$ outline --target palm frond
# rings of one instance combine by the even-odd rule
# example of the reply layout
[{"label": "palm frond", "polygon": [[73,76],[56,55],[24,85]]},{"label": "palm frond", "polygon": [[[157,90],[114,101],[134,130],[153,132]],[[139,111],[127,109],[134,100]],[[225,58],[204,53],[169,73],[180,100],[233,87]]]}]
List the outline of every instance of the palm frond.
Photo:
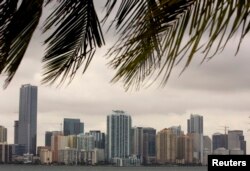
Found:
[{"label": "palm frond", "polygon": [[[122,1],[119,5],[119,9],[115,18],[116,28],[120,37],[116,44],[108,51],[108,56],[113,57],[109,65],[118,71],[112,81],[115,82],[122,80],[127,89],[134,86],[138,89],[145,82],[153,77],[156,79],[163,75],[161,85],[165,85],[169,77],[173,67],[181,61],[186,60],[183,70],[185,70],[189,65],[198,50],[204,55],[202,61],[209,59],[224,49],[228,41],[237,33],[241,30],[241,34],[236,53],[237,53],[243,38],[250,30],[249,16],[250,8],[250,1],[244,0],[177,0],[143,0],[139,1]],[[114,6],[115,1],[109,0],[109,5],[108,12]]]},{"label": "palm frond", "polygon": [[14,1],[2,1],[0,5],[0,74],[1,74],[6,65],[6,59],[7,61],[6,55],[6,51],[4,51],[5,37],[4,35],[6,34],[6,29],[16,10],[17,6],[18,0]]},{"label": "palm frond", "polygon": [[[129,87],[133,84],[135,80],[142,82],[150,75],[154,72],[155,68],[159,66],[162,57],[161,50],[161,38],[157,34],[158,30],[161,29],[160,25],[159,18],[154,16],[157,11],[157,4],[153,1],[124,1],[120,6],[115,19],[116,23],[116,27],[119,31],[121,35],[120,41],[115,45],[115,50],[109,54],[111,55],[115,54],[116,58],[113,59],[110,63],[113,67],[115,69],[119,67],[118,71],[112,81],[118,81],[122,76],[125,86]],[[130,15],[126,22],[122,23],[129,13]],[[122,42],[125,40],[130,40],[128,41]]]},{"label": "palm frond", "polygon": [[0,31],[0,74],[4,73],[8,76],[5,82],[4,88],[9,84],[15,74],[22,59],[25,53],[33,33],[39,21],[42,12],[43,0],[36,0],[32,1],[28,0],[23,0],[19,8],[17,10],[17,6],[18,0],[7,0],[2,2],[0,8],[0,24],[1,22]]},{"label": "palm frond", "polygon": [[74,78],[75,74],[80,67],[84,65],[83,73],[86,70],[95,52],[96,47],[100,47],[104,44],[104,40],[97,15],[93,4],[93,0],[63,0],[59,2],[57,7],[46,20],[44,26],[44,32],[45,32],[53,27],[56,27],[55,31],[44,41],[48,45],[45,56],[42,61],[45,62],[43,83],[54,83],[57,79],[61,78],[60,83],[63,83],[68,77],[70,78],[69,82]]}]

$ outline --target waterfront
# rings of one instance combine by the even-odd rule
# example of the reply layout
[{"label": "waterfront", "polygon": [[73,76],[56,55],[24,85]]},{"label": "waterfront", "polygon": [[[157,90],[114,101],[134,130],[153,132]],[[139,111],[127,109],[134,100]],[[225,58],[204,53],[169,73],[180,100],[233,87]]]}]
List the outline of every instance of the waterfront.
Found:
[{"label": "waterfront", "polygon": [[206,171],[207,169],[207,167],[161,167],[118,167],[106,166],[108,167],[102,166],[94,166],[90,167],[84,166],[50,166],[32,165],[1,165],[0,167],[0,171],[119,171],[117,170],[122,171]]}]

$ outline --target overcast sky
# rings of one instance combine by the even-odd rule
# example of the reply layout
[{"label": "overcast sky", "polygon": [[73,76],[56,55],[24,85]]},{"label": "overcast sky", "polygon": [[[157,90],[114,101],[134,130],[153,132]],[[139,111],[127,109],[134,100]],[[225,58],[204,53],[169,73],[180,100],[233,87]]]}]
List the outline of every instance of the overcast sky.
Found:
[{"label": "overcast sky", "polygon": [[[249,51],[250,37],[246,37],[237,56],[234,56],[237,44],[234,39],[228,45],[224,52],[218,55],[213,59],[200,65],[202,55],[198,54],[188,69],[179,77],[182,66],[175,67],[168,83],[164,88],[159,88],[157,83],[150,87],[136,91],[132,91],[126,92],[121,83],[111,84],[110,81],[114,75],[114,71],[107,67],[108,60],[103,55],[114,41],[112,32],[105,36],[106,44],[104,48],[98,50],[90,66],[85,74],[81,76],[81,70],[70,85],[57,88],[56,85],[50,86],[40,85],[42,66],[41,61],[45,48],[42,44],[43,38],[39,29],[37,30],[21,64],[13,80],[6,90],[0,88],[0,124],[8,128],[8,143],[13,143],[14,135],[14,120],[18,120],[19,102],[19,90],[22,84],[30,84],[38,86],[38,130],[37,145],[44,145],[44,135],[46,131],[61,130],[60,125],[65,117],[70,118],[80,118],[85,125],[85,132],[93,129],[97,129],[106,132],[106,116],[116,109],[123,110],[132,116],[132,126],[138,126],[153,127],[158,131],[164,128],[180,125],[186,134],[187,124],[190,114],[199,114],[203,116],[204,122],[204,134],[210,136],[216,132],[224,133],[224,126],[228,126],[230,130],[234,130],[239,129],[244,131],[245,138],[247,142],[247,149],[249,155],[250,153],[250,132],[246,131],[250,128],[250,62]],[[4,81],[4,77],[0,76],[1,87]],[[96,11],[103,11],[100,7]]]}]

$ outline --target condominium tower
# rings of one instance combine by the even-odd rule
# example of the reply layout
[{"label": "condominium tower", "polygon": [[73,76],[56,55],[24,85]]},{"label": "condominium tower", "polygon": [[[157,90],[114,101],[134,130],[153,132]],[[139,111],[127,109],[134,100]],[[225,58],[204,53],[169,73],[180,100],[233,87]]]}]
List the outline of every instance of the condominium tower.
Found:
[{"label": "condominium tower", "polygon": [[130,154],[130,143],[131,123],[131,117],[123,111],[118,110],[114,110],[111,114],[107,116],[107,136],[106,151],[107,156],[106,156],[108,161],[112,161],[112,159],[117,158],[127,158]]},{"label": "condominium tower", "polygon": [[177,149],[177,137],[175,133],[171,129],[165,128],[157,133],[156,138],[156,144],[157,162],[161,164],[170,163],[175,163],[176,159]]}]

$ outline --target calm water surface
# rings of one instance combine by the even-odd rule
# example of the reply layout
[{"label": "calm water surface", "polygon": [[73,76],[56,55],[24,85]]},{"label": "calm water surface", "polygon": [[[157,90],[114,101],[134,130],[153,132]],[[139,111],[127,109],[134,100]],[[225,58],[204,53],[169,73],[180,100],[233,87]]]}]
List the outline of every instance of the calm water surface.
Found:
[{"label": "calm water surface", "polygon": [[97,166],[93,167],[79,166],[43,166],[23,165],[0,165],[0,171],[207,171],[207,167],[109,167]]}]

